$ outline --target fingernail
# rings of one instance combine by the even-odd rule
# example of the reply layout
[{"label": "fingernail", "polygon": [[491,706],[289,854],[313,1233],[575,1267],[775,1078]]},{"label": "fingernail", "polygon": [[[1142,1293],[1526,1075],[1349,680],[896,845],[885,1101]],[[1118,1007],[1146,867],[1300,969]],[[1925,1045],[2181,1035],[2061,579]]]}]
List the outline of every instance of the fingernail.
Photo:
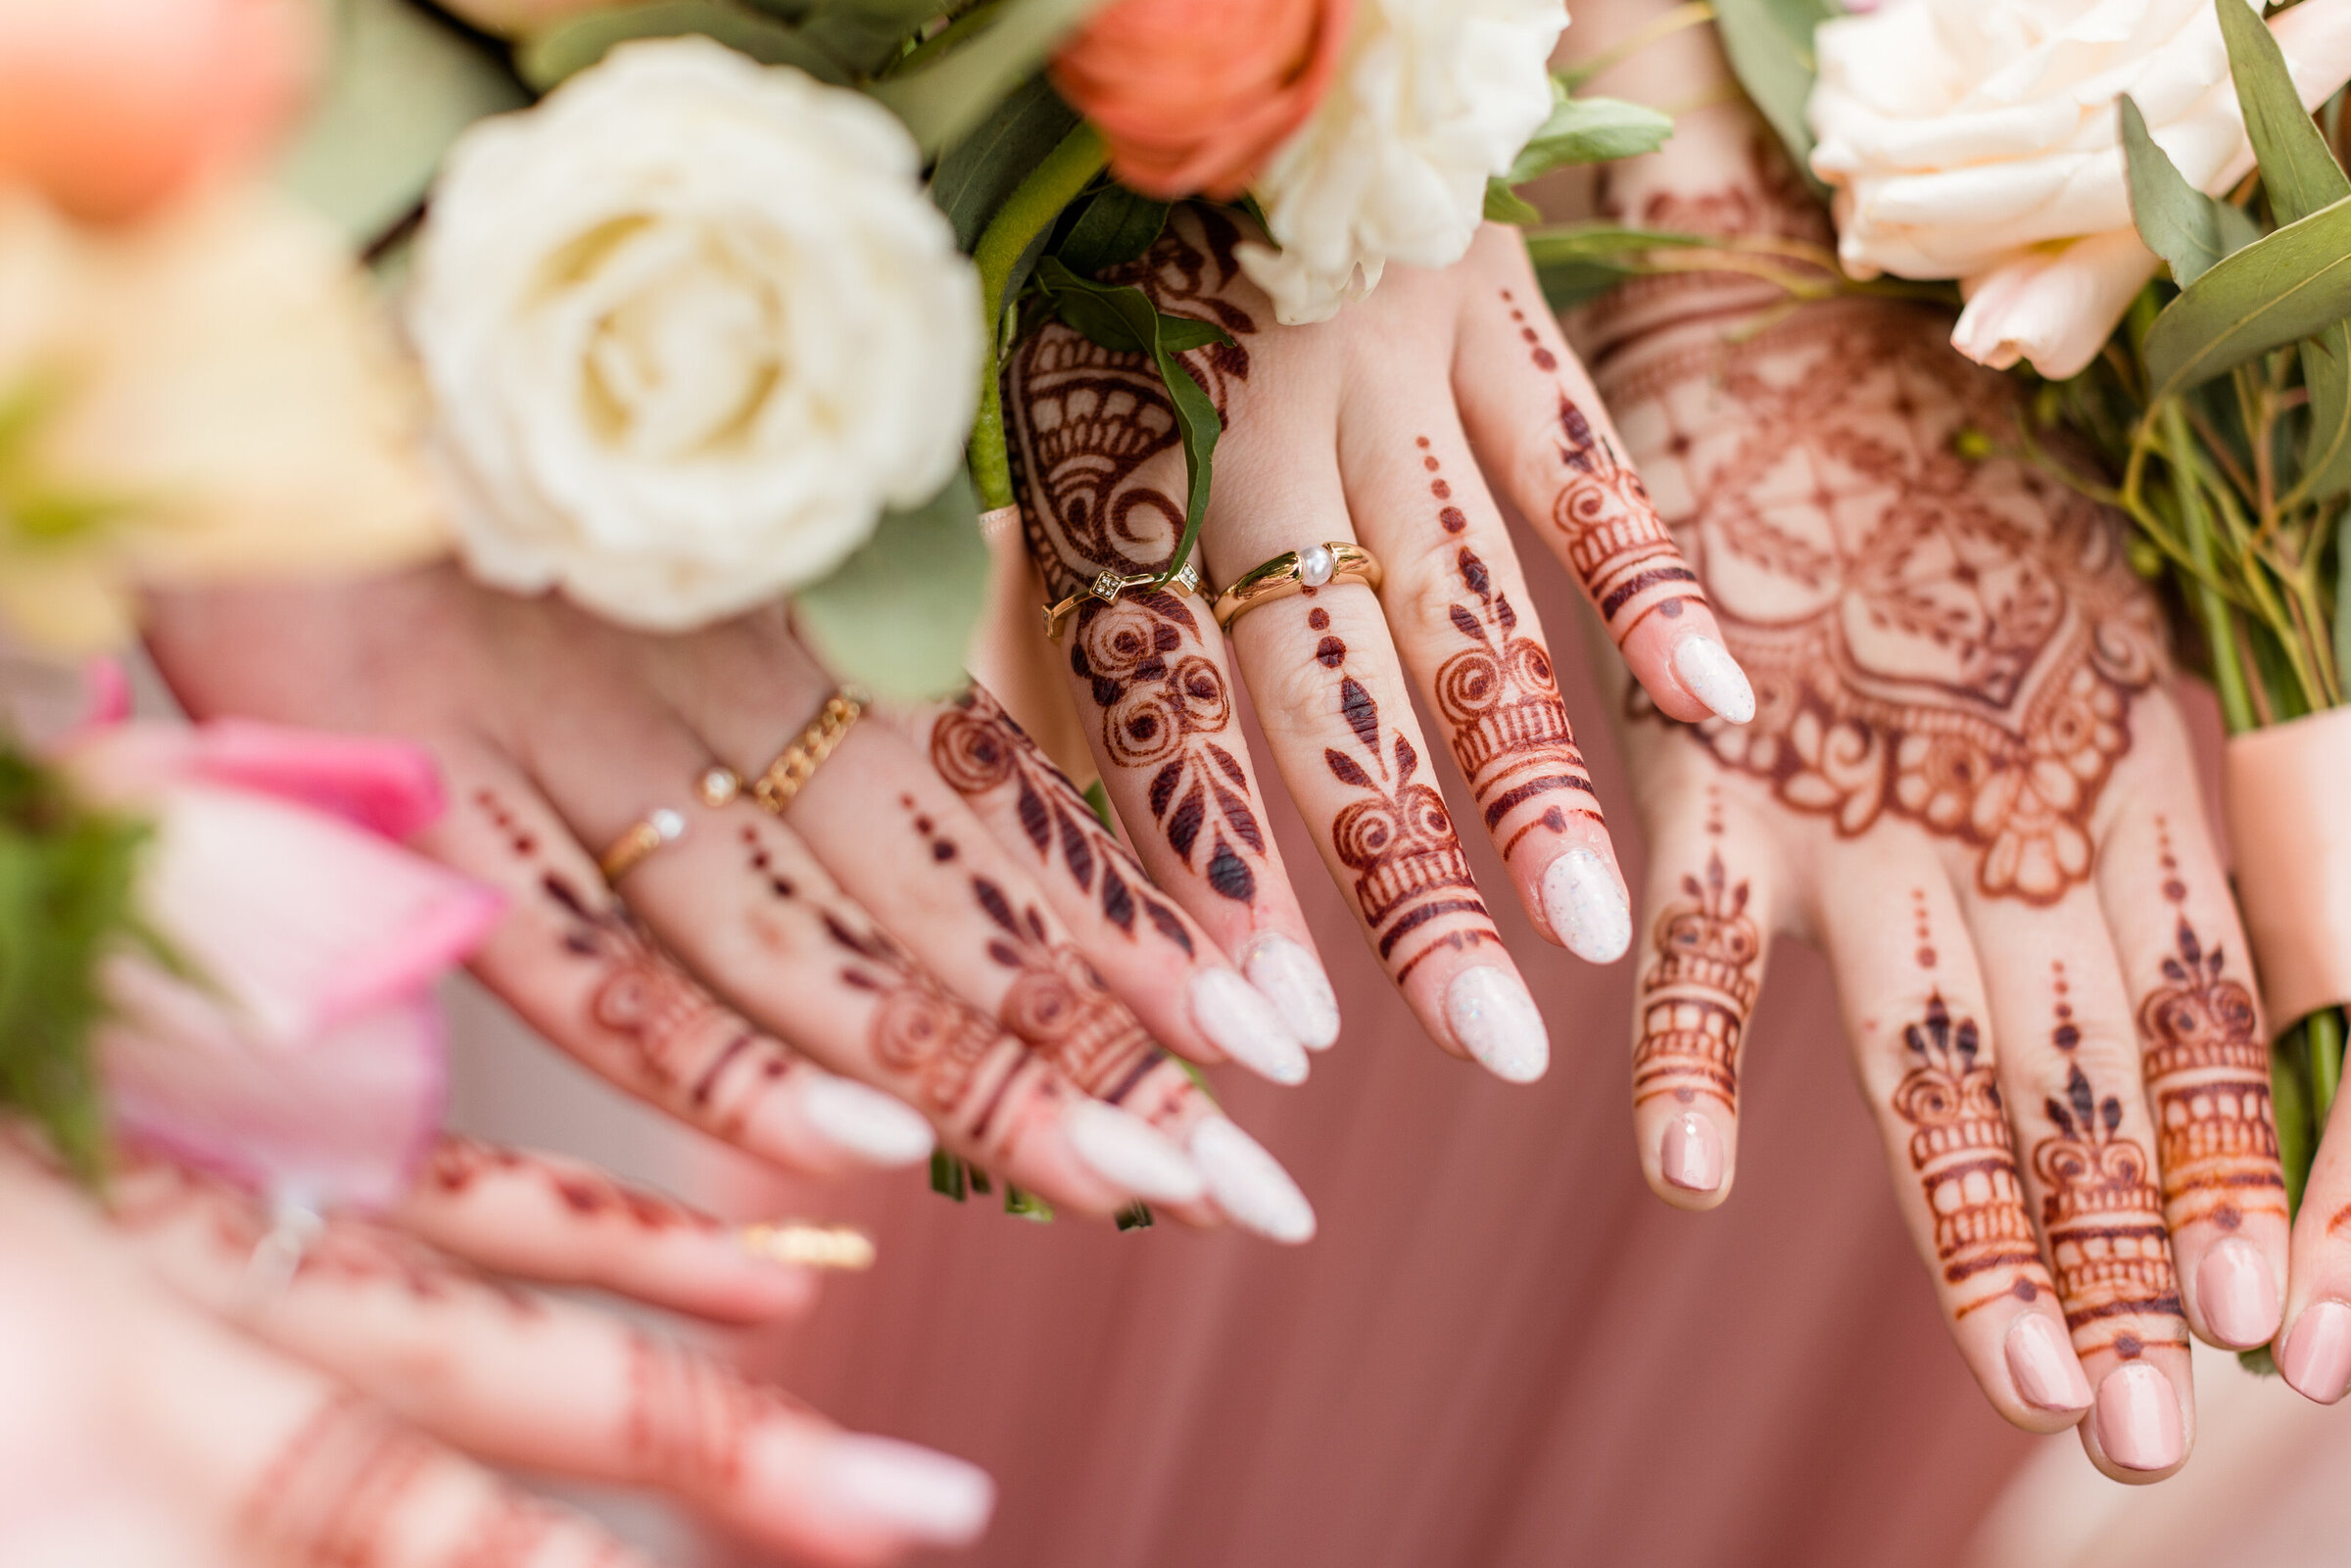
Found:
[{"label": "fingernail", "polygon": [[1210,1040],[1239,1064],[1276,1083],[1291,1086],[1305,1081],[1310,1070],[1307,1054],[1268,998],[1235,972],[1220,967],[1199,972],[1188,986],[1193,1021]]},{"label": "fingernail", "polygon": [[1675,672],[1687,689],[1718,716],[1733,724],[1746,724],[1753,719],[1756,709],[1752,689],[1738,663],[1721,641],[1700,633],[1686,638],[1675,647],[1672,660]]},{"label": "fingernail", "polygon": [[1061,1123],[1073,1149],[1088,1166],[1110,1183],[1141,1199],[1171,1203],[1188,1203],[1204,1191],[1201,1175],[1176,1148],[1139,1118],[1100,1101],[1084,1100],[1071,1106]]},{"label": "fingernail", "polygon": [[1477,1062],[1508,1082],[1524,1083],[1540,1078],[1547,1069],[1549,1052],[1545,1023],[1523,984],[1514,974],[1497,968],[1481,966],[1462,972],[1448,986],[1445,1005],[1448,1022],[1456,1037]]},{"label": "fingernail", "polygon": [[2150,1471],[2169,1469],[2184,1456],[2180,1405],[2171,1382],[2159,1369],[2143,1361],[2133,1361],[2110,1373],[2097,1388],[2094,1420],[2101,1449],[2118,1465],[2134,1470]]},{"label": "fingernail", "polygon": [[1661,1176],[1672,1186],[1694,1192],[1711,1192],[1720,1187],[1723,1173],[1723,1155],[1720,1134],[1709,1119],[1694,1112],[1684,1112],[1668,1122],[1663,1131],[1659,1145]]},{"label": "fingernail", "polygon": [[2038,1311],[2025,1311],[2014,1320],[2004,1339],[2005,1360],[2018,1395],[2025,1402],[2045,1410],[2080,1411],[2090,1405],[2093,1398],[2087,1380],[2060,1326],[2051,1318]]},{"label": "fingernail", "polygon": [[916,1446],[879,1437],[843,1435],[827,1444],[811,1489],[830,1505],[926,1543],[950,1546],[967,1545],[981,1535],[992,1513],[995,1488],[990,1476],[974,1465]]},{"label": "fingernail", "polygon": [[829,1141],[876,1165],[898,1166],[921,1161],[931,1154],[936,1141],[933,1129],[920,1115],[896,1099],[865,1085],[825,1073],[801,1073],[794,1104],[810,1128]]},{"label": "fingernail", "polygon": [[2351,1391],[2351,1307],[2332,1299],[2314,1303],[2299,1315],[2279,1358],[2285,1381],[2304,1397],[2323,1404],[2333,1404]]},{"label": "fingernail", "polygon": [[1326,1049],[1337,1040],[1341,1024],[1338,1004],[1326,974],[1312,953],[1296,940],[1270,931],[1257,937],[1247,948],[1242,970],[1251,983],[1271,1002],[1295,1038],[1309,1050]]},{"label": "fingernail", "polygon": [[1190,1135],[1189,1150],[1215,1203],[1238,1225],[1276,1242],[1293,1245],[1311,1240],[1318,1225],[1311,1204],[1277,1160],[1228,1118],[1212,1116],[1201,1120]]},{"label": "fingernail", "polygon": [[1569,950],[1593,963],[1611,963],[1627,951],[1631,937],[1631,916],[1625,893],[1600,855],[1588,848],[1573,848],[1555,859],[1542,875],[1541,893],[1545,912],[1554,931]]},{"label": "fingernail", "polygon": [[2252,1243],[2241,1238],[2229,1238],[2214,1247],[2196,1270],[2197,1301],[2209,1331],[2230,1349],[2244,1349],[2269,1342],[2279,1327],[2280,1304],[2276,1282],[2266,1259]]}]

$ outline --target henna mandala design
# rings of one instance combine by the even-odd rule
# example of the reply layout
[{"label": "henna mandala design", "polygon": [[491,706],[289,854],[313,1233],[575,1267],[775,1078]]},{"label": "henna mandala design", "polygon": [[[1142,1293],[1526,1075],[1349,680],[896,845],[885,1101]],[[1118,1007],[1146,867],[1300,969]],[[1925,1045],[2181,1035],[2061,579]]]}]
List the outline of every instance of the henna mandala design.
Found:
[{"label": "henna mandala design", "polygon": [[[2160,636],[2150,603],[2124,564],[2111,518],[2056,482],[2005,458],[1970,464],[1949,450],[1957,431],[2009,426],[2008,384],[1946,351],[1943,318],[1920,309],[1846,304],[1817,308],[1733,348],[1709,340],[1650,356],[1607,388],[1646,449],[1661,451],[1687,554],[1701,564],[1725,636],[1757,691],[1758,717],[1743,728],[1710,721],[1698,731],[1720,764],[1768,782],[1785,806],[1829,817],[1842,836],[1860,835],[1889,814],[1974,849],[1979,890],[2047,905],[2090,874],[2089,825],[2100,791],[2131,743],[2130,701],[2161,673]],[[1636,689],[1628,711],[1655,720],[1655,709]]]},{"label": "henna mandala design", "polygon": [[[2142,1002],[2137,1021],[2146,1048],[2142,1064],[2146,1084],[2154,1099],[2160,1170],[2167,1204],[2189,1208],[2172,1214],[2174,1224],[2209,1217],[2226,1229],[2236,1229],[2247,1211],[2287,1217],[2266,1048],[2252,991],[2226,974],[2223,950],[2205,949],[2183,910],[2176,918],[2175,951],[2160,964],[2165,982]],[[2183,907],[2186,893],[2161,819],[2157,823],[2166,898]]]},{"label": "henna mandala design", "polygon": [[1903,1042],[1909,1065],[1893,1097],[1893,1108],[1913,1129],[1907,1152],[1934,1217],[1937,1260],[1946,1283],[1956,1286],[1994,1270],[2022,1269],[2028,1273],[1959,1307],[1959,1315],[2002,1295],[2034,1296],[2041,1259],[2024,1204],[2010,1132],[1990,1060],[1982,1056],[1978,1025],[1972,1018],[1954,1018],[1939,991],[1931,993],[1922,1017],[1904,1027]]},{"label": "henna mandala design", "polygon": [[1147,927],[1190,956],[1194,949],[1192,936],[1175,910],[1150,890],[1146,875],[1123,845],[1105,830],[1072,782],[1036,749],[1019,726],[987,692],[973,687],[940,715],[933,731],[931,753],[935,770],[963,796],[982,800],[1012,790],[1016,820],[1045,868],[1052,866],[1057,848],[1063,871],[1081,892],[1097,899],[1104,918],[1130,937],[1139,937]]},{"label": "henna mandala design", "polygon": [[1750,884],[1745,879],[1730,883],[1718,851],[1710,850],[1703,876],[1684,875],[1680,896],[1659,915],[1652,939],[1657,962],[1641,982],[1640,1030],[1633,1061],[1635,1106],[1664,1094],[1685,1105],[1703,1094],[1736,1109],[1738,1053],[1744,1029],[1760,985],[1755,972],[1762,955],[1761,934],[1746,912]]}]

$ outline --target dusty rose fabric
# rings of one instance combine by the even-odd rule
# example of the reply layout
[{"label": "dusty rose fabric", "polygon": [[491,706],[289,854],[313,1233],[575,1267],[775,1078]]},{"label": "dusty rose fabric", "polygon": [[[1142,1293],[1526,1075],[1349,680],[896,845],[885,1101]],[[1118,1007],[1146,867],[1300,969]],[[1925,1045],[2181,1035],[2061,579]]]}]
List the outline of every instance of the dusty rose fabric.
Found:
[{"label": "dusty rose fabric", "polygon": [[[1531,1090],[1507,1087],[1429,1046],[1380,976],[1301,831],[1285,820],[1282,841],[1347,1013],[1346,1034],[1297,1091],[1218,1073],[1225,1106],[1284,1159],[1319,1208],[1320,1238],[1295,1253],[1234,1235],[1022,1222],[980,1201],[958,1208],[911,1176],[773,1197],[787,1212],[846,1216],[874,1226],[883,1251],[875,1273],[835,1283],[814,1321],[759,1349],[759,1366],[845,1424],[919,1440],[984,1463],[1003,1485],[998,1522],[971,1562],[1015,1568],[1555,1568],[1561,1564],[1687,1568],[1942,1564],[1955,1560],[1981,1511],[2033,1442],[1990,1413],[1943,1333],[1924,1274],[1895,1217],[1875,1134],[1854,1092],[1823,965],[1807,950],[1781,944],[1751,1039],[1739,1185],[1727,1208],[1708,1217],[1671,1212],[1642,1186],[1627,1125],[1630,963],[1596,972],[1539,941],[1514,908],[1496,910],[1554,1030],[1551,1075]],[[1595,693],[1572,668],[1567,698],[1640,884],[1627,784]],[[1562,656],[1578,611],[1532,541],[1521,544]],[[1480,882],[1507,900],[1509,884],[1479,841]]]}]

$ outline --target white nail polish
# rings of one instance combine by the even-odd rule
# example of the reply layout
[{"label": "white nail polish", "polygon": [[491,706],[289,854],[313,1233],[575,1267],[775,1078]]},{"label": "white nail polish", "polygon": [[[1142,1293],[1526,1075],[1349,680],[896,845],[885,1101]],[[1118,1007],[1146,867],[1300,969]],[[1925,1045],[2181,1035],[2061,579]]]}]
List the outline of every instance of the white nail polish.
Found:
[{"label": "white nail polish", "polygon": [[1144,1200],[1171,1203],[1189,1203],[1204,1192],[1202,1177],[1183,1154],[1141,1119],[1103,1102],[1087,1100],[1074,1103],[1061,1122],[1069,1143],[1083,1163],[1112,1185]]},{"label": "white nail polish", "polygon": [[964,1461],[904,1442],[863,1435],[842,1435],[828,1442],[811,1478],[811,1488],[827,1506],[931,1544],[960,1547],[978,1539],[989,1520],[995,1501],[995,1485],[985,1472]]},{"label": "white nail polish", "polygon": [[1752,720],[1757,709],[1752,689],[1741,667],[1722,642],[1699,633],[1686,638],[1674,647],[1672,661],[1676,673],[1688,689],[1717,715],[1733,724],[1745,724]]},{"label": "white nail polish", "polygon": [[1341,1023],[1337,1000],[1325,973],[1310,951],[1297,941],[1277,933],[1269,932],[1259,935],[1246,949],[1242,969],[1249,981],[1272,1003],[1292,1033],[1308,1050],[1326,1050],[1338,1037]]},{"label": "white nail polish", "polygon": [[1549,1054],[1547,1033],[1542,1018],[1521,981],[1511,974],[1495,967],[1478,967],[1463,972],[1448,985],[1445,1003],[1447,1018],[1457,1039],[1476,1061],[1507,1082],[1525,1083],[1539,1079],[1547,1069]]},{"label": "white nail polish", "polygon": [[1627,951],[1631,937],[1631,916],[1625,894],[1601,856],[1588,848],[1573,848],[1555,859],[1542,875],[1541,893],[1544,909],[1555,933],[1573,953],[1594,963],[1612,963]]},{"label": "white nail polish", "polygon": [[1226,1117],[1212,1116],[1196,1124],[1188,1144],[1194,1162],[1205,1178],[1210,1196],[1234,1223],[1273,1241],[1294,1246],[1312,1239],[1318,1224],[1310,1203],[1276,1159]]},{"label": "white nail polish", "polygon": [[920,1115],[904,1104],[867,1085],[816,1071],[799,1074],[793,1105],[810,1129],[838,1146],[877,1165],[888,1167],[910,1164],[929,1157],[936,1141],[933,1130]]},{"label": "white nail polish", "polygon": [[1291,1086],[1305,1081],[1309,1071],[1308,1056],[1268,998],[1232,970],[1218,968],[1200,971],[1188,986],[1193,1019],[1205,1036],[1239,1064],[1276,1083]]}]

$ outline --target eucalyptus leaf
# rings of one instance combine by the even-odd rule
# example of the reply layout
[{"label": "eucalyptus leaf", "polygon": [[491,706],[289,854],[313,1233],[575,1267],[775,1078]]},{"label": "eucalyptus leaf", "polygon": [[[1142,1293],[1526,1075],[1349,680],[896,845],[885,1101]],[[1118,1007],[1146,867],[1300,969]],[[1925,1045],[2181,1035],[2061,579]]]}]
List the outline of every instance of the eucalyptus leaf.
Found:
[{"label": "eucalyptus leaf", "polygon": [[962,687],[967,646],[984,606],[990,558],[978,528],[979,505],[968,475],[960,469],[946,488],[920,507],[886,514],[872,539],[830,577],[794,595],[794,625],[833,674],[888,699],[910,701],[934,699]]},{"label": "eucalyptus leaf", "polygon": [[426,7],[405,0],[334,0],[327,13],[331,25],[331,54],[318,106],[276,172],[280,185],[327,216],[360,249],[365,250],[408,217],[426,194],[449,145],[477,119],[520,107],[530,100],[498,51]]},{"label": "eucalyptus leaf", "polygon": [[2214,264],[2161,312],[2146,336],[2143,355],[2155,402],[2220,374],[2270,350],[2320,334],[2351,314],[2351,197],[2269,234]]},{"label": "eucalyptus leaf", "polygon": [[764,64],[792,66],[834,85],[845,85],[851,79],[843,65],[795,28],[763,12],[723,0],[655,0],[651,3],[587,13],[531,37],[517,48],[514,60],[521,76],[535,89],[544,93],[573,74],[596,64],[614,46],[636,38],[704,34]]},{"label": "eucalyptus leaf", "polygon": [[1782,142],[1800,176],[1825,200],[1826,189],[1809,168],[1813,141],[1804,111],[1817,71],[1812,33],[1819,23],[1839,14],[1831,0],[1713,0],[1717,27],[1728,59],[1741,85]]},{"label": "eucalyptus leaf", "polygon": [[1081,276],[1092,277],[1111,267],[1137,261],[1159,237],[1171,208],[1169,203],[1146,198],[1112,182],[1086,198],[1067,235],[1054,253],[1067,268]]},{"label": "eucalyptus leaf", "polygon": [[1524,237],[1531,260],[1539,266],[1576,261],[1617,261],[1655,249],[1707,249],[1722,246],[1721,238],[1673,231],[1645,229],[1606,223],[1582,223],[1548,226]]},{"label": "eucalyptus leaf", "polygon": [[934,62],[873,84],[869,91],[903,119],[927,154],[950,147],[986,119],[991,110],[1036,71],[1055,44],[1105,0],[1004,0],[991,24]]},{"label": "eucalyptus leaf", "polygon": [[1655,150],[1671,135],[1673,124],[1670,117],[1647,107],[1603,97],[1581,98],[1567,97],[1555,78],[1555,108],[1549,119],[1534,132],[1505,178],[1513,187],[1556,167],[1632,157]]},{"label": "eucalyptus leaf", "polygon": [[2118,101],[2121,135],[2126,156],[2131,205],[2135,222],[2144,243],[2170,265],[2175,281],[2185,288],[2223,258],[2261,237],[2251,217],[2231,203],[2218,201],[2192,186],[2149,133],[2136,104],[2126,93]]},{"label": "eucalyptus leaf", "polygon": [[1077,126],[1080,118],[1060,99],[1040,72],[997,105],[980,125],[939,159],[930,191],[955,228],[960,249],[971,253],[993,215],[1022,182]]},{"label": "eucalyptus leaf", "polygon": [[2301,476],[2288,496],[2294,501],[2328,499],[2351,489],[2351,325],[2339,323],[2300,347],[2299,356],[2309,399],[2310,427],[2301,454]]},{"label": "eucalyptus leaf", "polygon": [[802,9],[801,32],[812,44],[861,74],[869,75],[883,69],[898,52],[905,39],[921,25],[950,8],[949,0],[824,0]]},{"label": "eucalyptus leaf", "polygon": [[1540,225],[1544,220],[1544,214],[1498,176],[1488,178],[1482,215],[1487,220],[1528,227]]}]

